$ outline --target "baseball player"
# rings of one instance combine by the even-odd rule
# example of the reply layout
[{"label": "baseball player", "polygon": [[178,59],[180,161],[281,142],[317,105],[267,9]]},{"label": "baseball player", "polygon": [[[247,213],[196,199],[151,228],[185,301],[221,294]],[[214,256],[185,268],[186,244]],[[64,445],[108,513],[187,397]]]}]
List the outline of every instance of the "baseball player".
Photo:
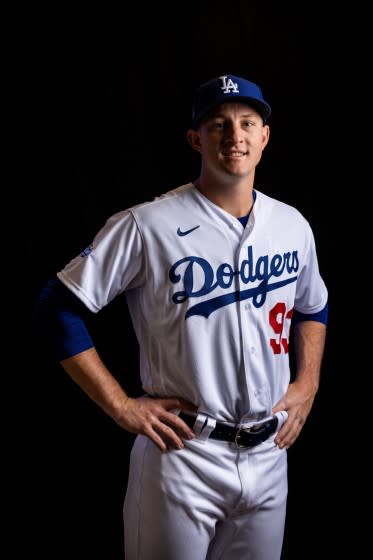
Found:
[{"label": "baseball player", "polygon": [[[129,479],[124,509],[125,560],[280,560],[283,539],[287,494],[287,449],[293,444],[309,414],[317,391],[326,333],[328,293],[319,270],[314,238],[310,225],[297,209],[270,197],[254,187],[255,169],[268,142],[270,107],[256,84],[238,76],[223,75],[204,83],[195,91],[191,129],[186,133],[191,147],[201,155],[200,177],[150,201],[119,212],[109,218],[87,249],[70,261],[42,291],[36,316],[65,372],[121,427],[137,435],[131,454]],[[99,357],[83,319],[85,311],[96,313],[125,291],[140,350],[140,372],[144,396],[130,398]],[[293,324],[296,364],[294,379],[290,384],[289,340]]]}]

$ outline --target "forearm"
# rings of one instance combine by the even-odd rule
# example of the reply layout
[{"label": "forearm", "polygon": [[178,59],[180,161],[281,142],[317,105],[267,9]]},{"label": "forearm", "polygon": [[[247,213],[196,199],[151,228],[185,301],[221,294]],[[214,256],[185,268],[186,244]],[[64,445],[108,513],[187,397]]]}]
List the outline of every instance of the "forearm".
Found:
[{"label": "forearm", "polygon": [[276,444],[280,447],[289,448],[295,441],[299,435],[304,424],[311,410],[320,382],[320,373],[326,337],[326,324],[317,321],[305,320],[298,323],[295,328],[294,337],[296,365],[295,378],[293,382],[289,385],[286,392],[273,408],[274,413],[284,410],[288,411],[288,420],[281,428],[275,439]]},{"label": "forearm", "polygon": [[314,321],[302,321],[295,326],[294,339],[296,363],[295,380],[296,384],[300,385],[315,395],[318,389],[320,381],[320,373],[326,338],[326,325],[320,322]]},{"label": "forearm", "polygon": [[119,423],[123,410],[123,406],[128,399],[128,396],[118,382],[110,372],[102,361],[94,347],[59,362],[66,372],[81,388],[91,399],[115,421]]},{"label": "forearm", "polygon": [[96,404],[100,406],[118,425],[130,432],[143,434],[150,438],[162,451],[166,451],[169,447],[180,449],[184,447],[183,438],[190,439],[195,436],[190,429],[172,410],[182,408],[195,411],[196,407],[190,403],[176,397],[160,399],[147,398],[146,396],[135,399],[129,397],[101,360],[94,347],[59,362],[66,372]]},{"label": "forearm", "polygon": [[180,449],[184,446],[182,438],[190,439],[194,434],[187,425],[172,411],[176,409],[196,410],[195,406],[175,396],[168,398],[158,399],[143,397],[131,399],[105,365],[95,349],[93,341],[89,333],[84,320],[87,311],[83,303],[74,295],[55,277],[48,284],[43,291],[35,309],[35,321],[43,336],[52,349],[52,353],[72,380],[109,416],[122,428],[132,433],[147,435],[163,452],[170,447]]}]

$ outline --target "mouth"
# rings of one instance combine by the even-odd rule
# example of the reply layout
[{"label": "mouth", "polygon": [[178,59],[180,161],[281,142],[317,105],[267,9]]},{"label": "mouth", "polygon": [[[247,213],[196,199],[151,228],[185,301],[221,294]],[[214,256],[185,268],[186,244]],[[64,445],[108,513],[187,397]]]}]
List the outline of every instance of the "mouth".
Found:
[{"label": "mouth", "polygon": [[238,151],[230,151],[228,152],[222,152],[223,156],[227,158],[238,158],[238,159],[246,156],[247,154],[248,156],[248,152]]}]

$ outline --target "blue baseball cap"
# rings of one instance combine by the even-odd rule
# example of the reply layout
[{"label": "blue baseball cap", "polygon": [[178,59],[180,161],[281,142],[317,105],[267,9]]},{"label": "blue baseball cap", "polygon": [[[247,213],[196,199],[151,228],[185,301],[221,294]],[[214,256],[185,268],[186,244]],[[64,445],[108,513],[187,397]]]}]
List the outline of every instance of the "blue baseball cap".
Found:
[{"label": "blue baseball cap", "polygon": [[220,104],[232,101],[238,101],[245,102],[257,110],[265,123],[271,113],[271,107],[264,99],[260,87],[256,84],[243,78],[228,74],[214,78],[200,85],[195,92],[193,100],[192,113],[192,127],[197,128],[202,118],[212,109]]}]

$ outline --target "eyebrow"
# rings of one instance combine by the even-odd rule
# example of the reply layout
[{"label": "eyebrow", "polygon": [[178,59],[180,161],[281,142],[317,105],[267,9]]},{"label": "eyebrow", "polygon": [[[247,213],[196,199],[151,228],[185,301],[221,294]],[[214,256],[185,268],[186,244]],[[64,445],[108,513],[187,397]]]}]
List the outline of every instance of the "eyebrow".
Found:
[{"label": "eyebrow", "polygon": [[[258,114],[258,116],[260,116],[258,112],[254,109],[250,110],[249,108],[249,111],[239,115],[239,118],[242,118],[254,116]],[[210,118],[216,118],[220,117],[221,118],[225,117],[225,114],[222,112],[218,110],[214,113],[212,113]]]}]

